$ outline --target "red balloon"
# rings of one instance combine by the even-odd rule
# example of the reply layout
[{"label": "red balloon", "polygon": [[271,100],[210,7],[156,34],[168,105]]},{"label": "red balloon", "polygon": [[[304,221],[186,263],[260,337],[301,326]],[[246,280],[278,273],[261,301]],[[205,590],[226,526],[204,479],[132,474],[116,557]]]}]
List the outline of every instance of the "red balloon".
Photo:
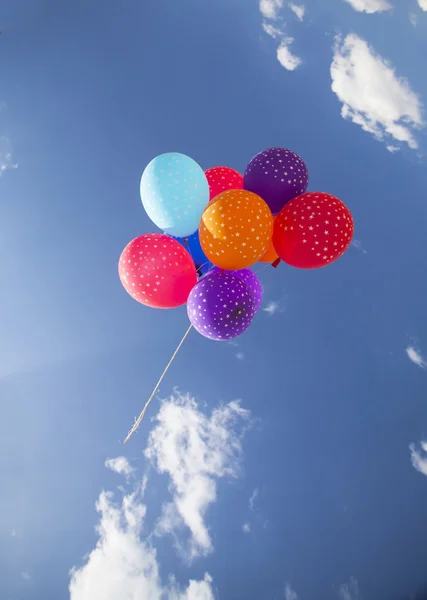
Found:
[{"label": "red balloon", "polygon": [[232,168],[221,166],[211,168],[204,172],[208,181],[210,192],[210,201],[214,199],[218,195],[226,190],[243,189],[243,176]]},{"label": "red balloon", "polygon": [[341,200],[327,193],[319,192],[309,192],[296,197],[287,203],[275,219],[273,235],[273,245],[278,255],[283,261],[292,266],[305,269],[312,269],[325,266],[337,260],[349,248],[354,232],[354,224],[352,216],[349,210]]},{"label": "red balloon", "polygon": [[194,263],[189,253],[178,241],[166,235],[157,233],[139,236],[130,242],[122,252],[119,262],[119,275],[121,282],[128,293],[137,301],[147,306],[155,308],[173,308],[185,304],[191,290],[197,282],[197,275]]}]

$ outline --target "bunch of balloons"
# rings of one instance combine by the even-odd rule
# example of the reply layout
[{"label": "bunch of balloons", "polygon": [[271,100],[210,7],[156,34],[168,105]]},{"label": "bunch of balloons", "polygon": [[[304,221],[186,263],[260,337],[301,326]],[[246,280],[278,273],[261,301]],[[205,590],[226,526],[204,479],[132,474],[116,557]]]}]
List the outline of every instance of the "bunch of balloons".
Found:
[{"label": "bunch of balloons", "polygon": [[127,292],[140,303],[157,308],[173,308],[187,303],[188,318],[195,329],[205,337],[216,340],[230,340],[244,332],[250,324],[262,301],[262,287],[256,274],[248,268],[258,262],[270,263],[276,267],[281,260],[296,268],[311,269],[325,266],[337,260],[349,248],[353,235],[354,225],[351,213],[341,200],[325,192],[307,192],[308,172],[304,161],[294,152],[285,148],[270,148],[256,155],[248,164],[243,175],[228,167],[214,167],[204,171],[191,157],[178,153],[167,153],[154,158],[148,165],[141,176],[140,191],[142,203],[149,217],[164,233],[144,234],[132,240],[122,252],[119,262],[119,276]]}]

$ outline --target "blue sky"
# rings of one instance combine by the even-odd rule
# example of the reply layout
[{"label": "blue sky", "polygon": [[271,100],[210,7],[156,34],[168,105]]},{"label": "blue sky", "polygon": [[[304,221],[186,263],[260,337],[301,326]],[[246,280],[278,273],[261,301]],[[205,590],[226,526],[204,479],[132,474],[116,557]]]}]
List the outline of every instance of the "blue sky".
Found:
[{"label": "blue sky", "polygon": [[[384,600],[412,594],[426,582],[427,433],[426,216],[426,99],[427,5],[425,0],[308,0],[291,5],[277,0],[95,1],[17,0],[3,3],[0,10],[0,211],[1,277],[0,394],[1,400],[0,597],[5,600],[132,600],[169,598],[183,600]],[[155,311],[137,304],[123,290],[116,271],[121,250],[134,236],[156,230],[140,206],[139,179],[146,164],[161,152],[176,151],[191,155],[203,168],[225,164],[242,172],[254,153],[274,145],[292,148],[306,160],[310,175],[309,189],[334,193],[350,207],[355,220],[355,243],[341,260],[325,269],[306,273],[286,266],[261,271],[265,303],[248,331],[234,345],[211,342],[192,332],[138,431],[125,447],[121,443],[187,326],[185,306],[172,311]]]}]

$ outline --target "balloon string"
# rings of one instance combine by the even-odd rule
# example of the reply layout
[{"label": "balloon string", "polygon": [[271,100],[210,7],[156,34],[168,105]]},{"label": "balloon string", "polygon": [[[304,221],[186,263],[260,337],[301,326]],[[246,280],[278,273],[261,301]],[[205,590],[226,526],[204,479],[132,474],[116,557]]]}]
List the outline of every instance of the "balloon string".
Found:
[{"label": "balloon string", "polygon": [[255,271],[253,272],[257,275],[261,272],[267,268],[271,266],[271,265],[272,264],[268,263],[259,268]]},{"label": "balloon string", "polygon": [[155,395],[161,383],[174,360],[185,340],[189,334],[193,326],[190,324],[189,328],[188,328],[173,354],[169,362],[165,368],[163,372],[151,394],[138,418],[136,419],[134,424],[124,441],[125,445],[136,430],[137,430],[143,418],[148,407]]}]

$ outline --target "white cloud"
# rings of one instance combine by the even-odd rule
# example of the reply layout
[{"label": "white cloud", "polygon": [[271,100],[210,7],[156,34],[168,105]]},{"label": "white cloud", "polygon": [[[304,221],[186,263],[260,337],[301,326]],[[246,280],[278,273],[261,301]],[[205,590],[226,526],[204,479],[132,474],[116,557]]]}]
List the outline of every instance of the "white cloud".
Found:
[{"label": "white cloud", "polygon": [[424,11],[427,11],[427,0],[418,0],[419,7]]},{"label": "white cloud", "polygon": [[372,134],[379,140],[390,139],[395,142],[406,142],[413,150],[418,147],[413,130],[424,126],[422,115],[422,105],[418,96],[414,93],[406,80],[397,76],[391,64],[376,53],[366,41],[354,34],[348,34],[343,41],[339,36],[335,44],[333,61],[331,65],[332,89],[342,104],[341,115],[359,125],[363,130]]},{"label": "white cloud", "polygon": [[414,27],[417,25],[418,21],[418,15],[412,12],[409,15],[409,19],[411,23]]},{"label": "white cloud", "polygon": [[421,448],[417,449],[414,444],[410,444],[411,457],[411,461],[414,468],[423,474],[427,476],[427,441],[425,441],[420,444]]},{"label": "white cloud", "polygon": [[17,535],[17,533],[15,529],[12,530],[10,535],[13,537],[16,537]]},{"label": "white cloud", "polygon": [[351,243],[352,246],[356,249],[360,251],[364,254],[365,254],[366,256],[367,252],[363,247],[362,242],[359,240],[353,239]]},{"label": "white cloud", "polygon": [[30,574],[26,571],[23,571],[21,575],[23,580],[29,581],[31,577],[30,578]]},{"label": "white cloud", "polygon": [[274,20],[277,18],[277,14],[279,9],[283,6],[283,0],[260,0],[259,4],[259,8],[264,18]]},{"label": "white cloud", "polygon": [[124,475],[127,478],[136,470],[131,466],[126,458],[122,456],[115,458],[105,460],[105,465],[107,468],[120,475]]},{"label": "white cloud", "polygon": [[266,33],[271,37],[275,39],[284,35],[283,31],[269,23],[263,22],[263,28]]},{"label": "white cloud", "polygon": [[146,507],[142,502],[145,485],[139,485],[132,494],[124,495],[120,505],[115,505],[111,492],[102,492],[95,506],[101,517],[97,527],[98,539],[96,546],[85,558],[85,564],[81,567],[71,569],[69,589],[71,600],[120,600],[124,598],[128,600],[139,600],[146,598],[152,600],[215,600],[212,588],[212,578],[207,573],[202,581],[190,580],[185,592],[180,591],[173,577],[170,578],[168,585],[163,585],[160,578],[156,550],[147,542],[141,538]]},{"label": "white cloud", "polygon": [[275,301],[270,301],[267,305],[267,306],[262,309],[262,310],[270,315],[274,315],[275,314],[280,310],[280,306],[279,302]]},{"label": "white cloud", "polygon": [[340,600],[360,600],[361,597],[357,580],[352,576],[348,584],[342,584],[339,589],[338,596]]},{"label": "white cloud", "polygon": [[242,531],[247,534],[251,533],[251,528],[250,524],[246,522],[247,523],[244,523],[242,527]]},{"label": "white cloud", "polygon": [[242,352],[237,352],[239,353],[235,353],[237,354],[235,355],[238,360],[243,361],[245,358],[245,354]]},{"label": "white cloud", "polygon": [[344,0],[353,7],[353,9],[359,12],[365,12],[371,14],[379,12],[387,11],[392,9],[392,5],[386,0]]},{"label": "white cloud", "polygon": [[296,592],[292,589],[289,583],[286,583],[285,587],[284,596],[285,600],[298,600],[298,596]]},{"label": "white cloud", "polygon": [[400,149],[400,147],[399,146],[391,145],[387,145],[386,148],[390,153],[395,153],[399,151]]},{"label": "white cloud", "polygon": [[10,141],[7,137],[1,136],[0,139],[0,176],[7,170],[17,168],[17,164],[13,163],[12,158],[12,150]]},{"label": "white cloud", "polygon": [[408,346],[406,349],[406,354],[407,352],[408,357],[413,363],[422,368],[426,368],[427,364],[420,352],[416,348],[412,346]]},{"label": "white cloud", "polygon": [[249,499],[249,506],[250,510],[254,510],[255,508],[255,503],[258,497],[259,493],[258,488],[255,488]]},{"label": "white cloud", "polygon": [[302,64],[302,60],[291,52],[290,46],[294,41],[292,37],[287,37],[282,40],[277,50],[277,58],[282,66],[289,71],[293,71],[297,68]]},{"label": "white cloud", "polygon": [[302,22],[304,18],[305,14],[305,6],[303,5],[298,5],[293,3],[289,3],[289,7],[293,13],[294,13],[298,20]]},{"label": "white cloud", "polygon": [[238,402],[232,402],[213,411],[210,417],[203,415],[193,397],[178,394],[162,404],[157,419],[158,423],[151,433],[145,454],[160,473],[168,473],[170,480],[170,490],[173,495],[173,502],[163,506],[163,513],[157,528],[157,534],[172,533],[184,524],[190,531],[190,539],[185,555],[190,560],[199,555],[212,552],[212,542],[204,517],[209,505],[216,500],[216,479],[226,477],[237,477],[242,450],[241,441],[244,430],[239,426],[244,422],[249,422],[250,412],[241,408]]}]

